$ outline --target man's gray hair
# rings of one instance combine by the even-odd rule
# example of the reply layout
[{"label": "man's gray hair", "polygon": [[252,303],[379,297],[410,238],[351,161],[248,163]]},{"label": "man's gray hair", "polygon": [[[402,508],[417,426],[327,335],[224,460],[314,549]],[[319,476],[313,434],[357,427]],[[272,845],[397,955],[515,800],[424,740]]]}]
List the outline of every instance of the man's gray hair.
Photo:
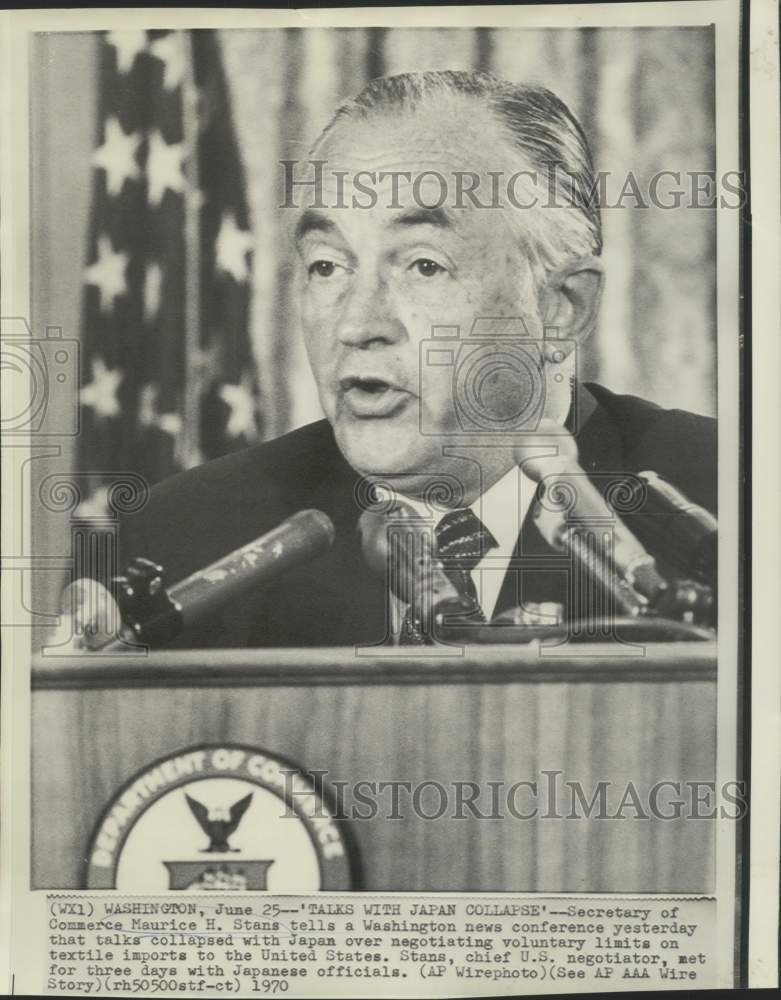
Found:
[{"label": "man's gray hair", "polygon": [[543,207],[554,203],[558,208],[545,213],[528,227],[533,234],[541,271],[563,265],[570,258],[591,254],[598,255],[602,252],[602,229],[592,159],[587,139],[578,121],[563,101],[551,91],[541,86],[513,84],[483,72],[444,70],[400,74],[371,80],[360,93],[340,106],[316,143],[316,149],[337,125],[349,119],[365,119],[381,113],[412,113],[436,96],[463,96],[480,100],[506,131],[510,146],[522,155],[523,169],[533,171],[539,178],[536,202]]}]

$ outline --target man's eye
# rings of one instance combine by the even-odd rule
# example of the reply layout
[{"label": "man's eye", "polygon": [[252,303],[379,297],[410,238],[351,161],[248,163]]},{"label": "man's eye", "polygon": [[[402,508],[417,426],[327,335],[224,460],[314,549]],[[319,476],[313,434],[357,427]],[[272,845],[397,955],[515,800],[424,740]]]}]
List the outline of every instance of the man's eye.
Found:
[{"label": "man's eye", "polygon": [[445,269],[434,261],[429,259],[422,258],[415,260],[411,266],[422,276],[428,278],[433,277],[441,273],[445,273]]},{"label": "man's eye", "polygon": [[317,276],[323,278],[327,278],[332,276],[336,268],[336,266],[334,262],[326,260],[317,260],[312,263],[308,269],[309,276]]}]

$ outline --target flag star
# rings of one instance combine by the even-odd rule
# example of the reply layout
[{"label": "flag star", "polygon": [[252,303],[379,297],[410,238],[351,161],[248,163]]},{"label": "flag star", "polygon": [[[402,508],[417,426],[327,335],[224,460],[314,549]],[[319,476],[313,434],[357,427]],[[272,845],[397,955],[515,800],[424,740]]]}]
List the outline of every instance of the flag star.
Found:
[{"label": "flag star", "polygon": [[141,139],[139,133],[125,134],[117,118],[112,116],[106,120],[104,142],[94,153],[92,159],[94,166],[105,171],[108,194],[114,196],[119,195],[127,179],[136,179],[139,175],[139,168],[135,158]]},{"label": "flag star", "polygon": [[108,369],[101,357],[97,356],[92,359],[92,381],[80,390],[80,404],[93,408],[97,417],[114,417],[119,415],[120,407],[117,395],[117,391],[124,377],[119,369]]},{"label": "flag star", "polygon": [[87,284],[98,287],[100,294],[100,312],[110,312],[113,308],[115,298],[126,293],[126,270],[129,259],[128,254],[121,252],[115,252],[110,238],[106,235],[100,235],[97,242],[98,259],[86,268],[84,274],[84,279]]},{"label": "flag star", "polygon": [[218,391],[220,396],[230,409],[230,413],[225,429],[228,436],[233,437],[245,436],[250,439],[257,437],[257,426],[255,416],[256,407],[249,380],[244,377],[240,384],[223,384]]},{"label": "flag star", "polygon": [[178,436],[182,432],[183,424],[182,417],[177,413],[172,412],[161,414],[157,420],[157,425],[160,430],[174,437]]},{"label": "flag star", "polygon": [[163,272],[160,265],[153,261],[147,264],[144,281],[143,298],[144,319],[147,324],[152,324],[159,310],[161,299],[163,276]]},{"label": "flag star", "polygon": [[163,86],[167,90],[174,90],[182,81],[186,66],[186,58],[184,40],[181,32],[172,32],[162,37],[157,39],[151,43],[149,48],[150,54],[161,61],[164,66]]},{"label": "flag star", "polygon": [[128,73],[132,68],[137,55],[146,49],[147,41],[146,32],[142,30],[127,30],[123,31],[113,31],[109,32],[106,39],[109,45],[115,48],[116,52],[117,69],[123,75]]},{"label": "flag star", "polygon": [[185,180],[183,172],[183,163],[186,157],[183,143],[167,144],[159,131],[156,130],[149,135],[149,150],[146,168],[148,181],[148,199],[151,204],[157,206],[162,200],[166,189],[178,194],[183,191]]},{"label": "flag star", "polygon": [[174,412],[160,414],[157,407],[158,393],[158,387],[152,383],[148,383],[140,390],[137,417],[138,423],[147,428],[154,427],[174,437],[181,433],[183,424],[181,416]]},{"label": "flag star", "polygon": [[222,218],[220,229],[216,241],[216,264],[219,269],[231,275],[237,283],[249,280],[249,270],[247,260],[247,255],[253,248],[253,237],[251,232],[239,229],[233,213],[225,213]]}]

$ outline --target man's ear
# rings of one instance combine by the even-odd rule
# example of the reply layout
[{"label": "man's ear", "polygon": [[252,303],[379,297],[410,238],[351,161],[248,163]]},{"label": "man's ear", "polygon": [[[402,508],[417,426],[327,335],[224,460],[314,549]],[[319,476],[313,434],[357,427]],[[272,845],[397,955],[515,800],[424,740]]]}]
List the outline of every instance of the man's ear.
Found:
[{"label": "man's ear", "polygon": [[545,328],[558,328],[557,338],[571,340],[581,345],[593,331],[597,319],[604,281],[604,271],[601,261],[592,255],[572,260],[549,274],[541,294],[540,311]]}]

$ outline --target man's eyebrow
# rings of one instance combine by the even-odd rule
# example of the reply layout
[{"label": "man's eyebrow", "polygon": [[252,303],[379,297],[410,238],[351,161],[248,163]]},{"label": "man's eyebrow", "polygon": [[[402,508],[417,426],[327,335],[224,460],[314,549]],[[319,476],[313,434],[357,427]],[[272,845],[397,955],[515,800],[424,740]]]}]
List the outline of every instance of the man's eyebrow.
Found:
[{"label": "man's eyebrow", "polygon": [[311,232],[320,232],[328,234],[335,232],[338,228],[335,223],[326,216],[312,209],[308,209],[303,212],[296,225],[294,233],[295,242],[300,242],[305,236]]},{"label": "man's eyebrow", "polygon": [[450,213],[441,207],[426,208],[422,207],[416,207],[394,217],[390,225],[394,228],[403,228],[418,225],[428,225],[446,229],[454,228],[454,220]]}]

